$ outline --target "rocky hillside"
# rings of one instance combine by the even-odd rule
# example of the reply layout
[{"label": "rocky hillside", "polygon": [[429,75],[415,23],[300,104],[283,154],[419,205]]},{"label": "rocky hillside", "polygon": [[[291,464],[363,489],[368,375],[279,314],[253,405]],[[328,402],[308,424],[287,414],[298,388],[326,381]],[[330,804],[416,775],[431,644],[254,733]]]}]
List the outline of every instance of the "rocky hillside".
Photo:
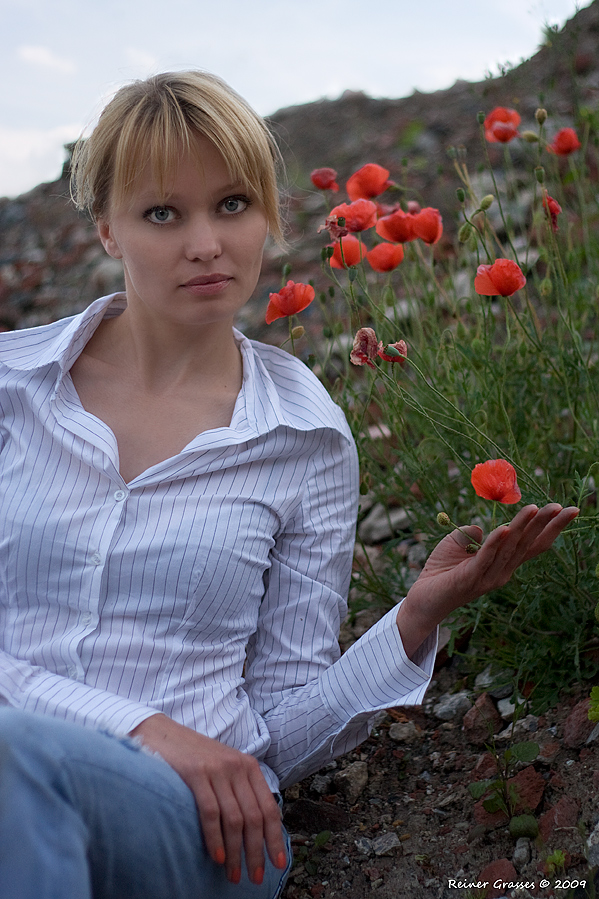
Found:
[{"label": "rocky hillside", "polygon": [[[476,83],[458,82],[446,90],[429,94],[415,93],[404,99],[373,99],[362,93],[347,93],[335,101],[325,100],[281,110],[271,117],[288,168],[289,232],[294,279],[301,280],[317,274],[322,236],[316,233],[325,211],[322,198],[310,190],[309,171],[319,166],[334,166],[342,180],[363,163],[373,160],[391,169],[393,177],[408,185],[409,195],[441,210],[450,232],[455,208],[456,177],[447,151],[449,147],[464,147],[471,172],[475,172],[482,156],[476,113],[502,104],[519,109],[525,129],[534,126],[534,111],[541,103],[551,114],[546,127],[550,136],[563,126],[575,124],[580,106],[595,110],[599,100],[599,0],[579,12],[561,31],[549,34],[546,43],[531,59],[495,78]],[[75,212],[68,199],[68,182],[64,176],[55,182],[41,185],[17,199],[0,199],[0,327],[11,328],[40,324],[84,308],[95,297],[122,285],[121,265],[105,256],[91,224]],[[252,336],[264,336],[263,313],[268,292],[280,285],[281,253],[274,248],[267,252],[257,299],[244,313],[241,324]],[[520,163],[518,141],[509,146],[515,166]],[[492,160],[502,161],[502,147],[490,146]]]}]

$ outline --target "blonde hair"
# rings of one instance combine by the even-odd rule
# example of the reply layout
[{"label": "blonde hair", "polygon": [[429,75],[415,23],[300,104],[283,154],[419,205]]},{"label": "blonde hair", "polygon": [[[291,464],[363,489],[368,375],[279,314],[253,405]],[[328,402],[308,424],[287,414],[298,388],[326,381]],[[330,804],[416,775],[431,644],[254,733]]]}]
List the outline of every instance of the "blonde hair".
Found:
[{"label": "blonde hair", "polygon": [[246,184],[264,210],[272,237],[279,244],[284,244],[277,184],[277,169],[281,163],[280,153],[264,120],[231,88],[221,78],[205,72],[193,71],[163,73],[122,87],[104,109],[91,136],[78,141],[73,152],[71,168],[71,195],[77,207],[88,212],[94,221],[108,217],[110,204],[125,201],[132,196],[137,178],[149,162],[160,191],[165,194],[169,176],[175,171],[183,152],[198,153],[194,138],[201,134],[222,154],[232,180]]}]

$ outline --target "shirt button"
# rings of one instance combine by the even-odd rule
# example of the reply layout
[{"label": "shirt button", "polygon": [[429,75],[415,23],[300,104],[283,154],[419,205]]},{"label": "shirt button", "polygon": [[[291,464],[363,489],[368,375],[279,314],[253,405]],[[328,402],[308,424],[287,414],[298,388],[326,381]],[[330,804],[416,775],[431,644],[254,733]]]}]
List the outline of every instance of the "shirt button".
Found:
[{"label": "shirt button", "polygon": [[90,559],[93,564],[98,565],[102,562],[102,557],[100,553],[96,552],[91,555]]},{"label": "shirt button", "polygon": [[118,502],[124,500],[126,496],[126,492],[122,490],[116,490],[114,494],[114,499]]}]

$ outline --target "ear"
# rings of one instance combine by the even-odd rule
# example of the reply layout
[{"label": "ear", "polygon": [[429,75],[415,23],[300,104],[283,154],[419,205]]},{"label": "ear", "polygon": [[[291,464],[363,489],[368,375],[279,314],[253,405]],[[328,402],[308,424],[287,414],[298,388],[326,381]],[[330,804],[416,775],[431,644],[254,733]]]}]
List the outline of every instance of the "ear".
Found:
[{"label": "ear", "polygon": [[98,220],[97,224],[97,228],[100,239],[105,250],[110,256],[116,259],[121,259],[122,255],[117,242],[113,234],[110,224],[107,220]]}]

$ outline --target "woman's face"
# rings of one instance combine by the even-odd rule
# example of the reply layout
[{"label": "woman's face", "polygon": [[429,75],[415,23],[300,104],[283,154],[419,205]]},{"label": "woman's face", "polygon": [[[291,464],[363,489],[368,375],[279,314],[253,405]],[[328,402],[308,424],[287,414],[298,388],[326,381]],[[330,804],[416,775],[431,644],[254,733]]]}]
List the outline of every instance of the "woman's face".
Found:
[{"label": "woman's face", "polygon": [[158,322],[204,326],[219,322],[230,327],[236,314],[251,296],[259,275],[268,225],[264,211],[243,183],[232,183],[222,156],[206,138],[197,137],[203,167],[198,166],[196,157],[189,154],[184,156],[168,187],[168,199],[161,198],[148,166],[140,178],[132,197],[119,205],[111,206],[108,218],[98,222],[99,237],[110,256],[123,259],[128,307]]}]

